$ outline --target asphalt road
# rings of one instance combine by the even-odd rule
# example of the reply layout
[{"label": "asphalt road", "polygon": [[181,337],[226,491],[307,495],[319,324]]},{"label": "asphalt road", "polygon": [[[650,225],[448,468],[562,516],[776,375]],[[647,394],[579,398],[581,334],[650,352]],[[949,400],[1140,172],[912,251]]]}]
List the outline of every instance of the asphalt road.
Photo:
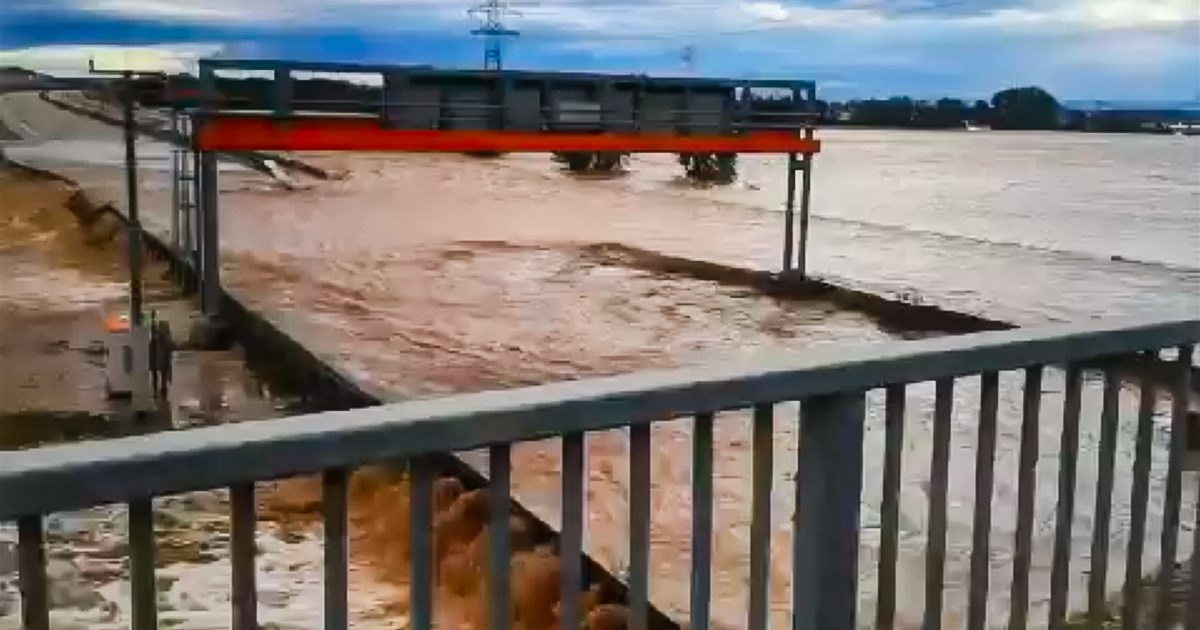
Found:
[{"label": "asphalt road", "polygon": [[18,137],[18,141],[26,143],[37,143],[52,140],[73,140],[88,139],[112,141],[120,141],[120,131],[104,124],[66,112],[43,101],[37,92],[0,93],[0,122]]}]

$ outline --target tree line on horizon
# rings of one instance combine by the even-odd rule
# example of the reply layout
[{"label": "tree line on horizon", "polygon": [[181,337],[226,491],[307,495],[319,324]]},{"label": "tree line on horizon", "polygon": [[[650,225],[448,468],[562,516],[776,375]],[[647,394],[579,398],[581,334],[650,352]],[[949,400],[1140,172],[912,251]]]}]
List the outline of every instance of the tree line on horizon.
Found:
[{"label": "tree line on horizon", "polygon": [[823,123],[837,125],[896,127],[932,129],[961,128],[968,124],[1004,130],[1050,130],[1063,128],[1064,110],[1056,98],[1041,87],[1030,86],[1005,89],[998,92],[989,101],[979,100],[972,102],[948,97],[935,100],[918,100],[904,95],[883,99],[870,99],[841,102],[817,101],[817,111]]},{"label": "tree line on horizon", "polygon": [[953,98],[919,100],[904,96],[881,99],[852,100],[844,102],[817,101],[817,108],[822,124],[833,126],[863,126],[932,129],[960,128],[969,125],[1002,130],[1054,130],[1129,133],[1166,132],[1168,123],[1183,122],[1200,122],[1200,112],[1183,110],[1107,110],[1086,112],[1066,107],[1047,91],[1037,86],[1007,88],[998,92],[989,100],[966,101]]},{"label": "tree line on horizon", "polygon": [[[948,97],[935,100],[920,100],[905,96],[837,102],[817,100],[814,105],[820,124],[830,126],[851,126],[926,129],[950,129],[975,126],[1001,130],[1073,130],[1134,132],[1147,130],[1143,120],[1133,116],[1090,115],[1066,109],[1052,94],[1036,85],[1004,89],[995,93],[990,100],[967,101]],[[293,80],[291,97],[298,103],[321,102],[323,110],[347,113],[376,113],[383,100],[381,87],[334,79],[313,77]],[[677,157],[687,179],[705,184],[727,184],[737,180],[736,155],[684,154]],[[162,81],[146,83],[139,91],[138,100],[145,106],[160,107],[196,99],[199,87],[198,79],[191,75],[171,75],[164,88]],[[218,77],[215,88],[222,98],[235,103],[271,103],[275,95],[272,79],[256,77]],[[623,154],[583,153],[560,153],[553,156],[567,172],[617,174],[627,169],[628,156]],[[475,154],[486,158],[491,154]]]}]

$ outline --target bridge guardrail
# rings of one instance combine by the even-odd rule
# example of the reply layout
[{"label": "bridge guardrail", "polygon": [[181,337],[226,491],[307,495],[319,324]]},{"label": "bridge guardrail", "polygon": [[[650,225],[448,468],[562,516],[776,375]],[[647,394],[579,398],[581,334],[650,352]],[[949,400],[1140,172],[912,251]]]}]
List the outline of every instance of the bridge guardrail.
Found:
[{"label": "bridge guardrail", "polygon": [[[876,626],[891,629],[895,619],[898,500],[906,386],[919,382],[936,381],[926,564],[925,626],[940,627],[946,550],[949,445],[956,378],[981,377],[968,628],[986,627],[993,477],[999,372],[1019,370],[1025,374],[1018,509],[1009,628],[1026,628],[1038,426],[1044,367],[1063,366],[1066,372],[1049,626],[1063,628],[1067,613],[1068,570],[1079,444],[1080,396],[1084,369],[1104,372],[1103,426],[1089,584],[1089,620],[1097,625],[1104,614],[1120,368],[1110,360],[1168,350],[1170,357],[1171,434],[1160,550],[1165,569],[1159,579],[1170,580],[1179,543],[1182,463],[1193,346],[1200,338],[1200,319],[1100,322],[811,351],[742,363],[632,374],[169,433],[8,453],[0,461],[0,520],[18,521],[20,580],[26,628],[48,628],[43,515],[110,503],[128,503],[134,628],[156,626],[152,497],[225,487],[231,490],[233,628],[257,628],[254,572],[255,482],[311,473],[324,474],[326,628],[347,627],[347,476],[351,470],[371,463],[405,460],[410,475],[410,628],[427,629],[432,623],[432,474],[428,458],[437,453],[488,448],[490,464],[488,573],[490,629],[509,628],[508,528],[512,443],[557,437],[562,439],[561,628],[579,628],[585,434],[628,427],[630,446],[629,600],[631,628],[645,628],[649,599],[651,424],[684,416],[693,416],[691,628],[709,628],[713,521],[713,430],[716,412],[753,408],[753,454],[748,628],[767,628],[773,408],[783,401],[801,401],[792,586],[794,629],[856,628],[865,395],[869,389],[886,391],[886,436]],[[1138,619],[1150,462],[1151,424],[1158,381],[1143,376],[1133,479],[1131,538],[1126,569],[1125,619]],[[1200,624],[1200,588],[1192,584],[1188,623]]]}]

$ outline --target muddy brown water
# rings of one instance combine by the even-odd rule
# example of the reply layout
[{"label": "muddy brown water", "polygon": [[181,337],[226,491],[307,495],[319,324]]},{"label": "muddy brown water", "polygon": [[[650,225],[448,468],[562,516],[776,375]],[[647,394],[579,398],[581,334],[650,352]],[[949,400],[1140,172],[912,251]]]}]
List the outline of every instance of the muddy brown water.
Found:
[{"label": "muddy brown water", "polygon": [[[732,358],[767,349],[804,351],[822,344],[886,342],[898,335],[862,314],[842,311],[820,301],[788,302],[765,297],[736,285],[662,273],[651,261],[656,253],[764,270],[777,266],[781,216],[721,193],[681,192],[639,175],[625,182],[571,181],[545,167],[507,159],[491,162],[452,156],[305,155],[306,159],[347,175],[342,180],[309,183],[309,189],[290,193],[233,173],[223,177],[221,202],[225,281],[234,295],[262,313],[283,313],[297,334],[358,378],[401,397],[429,396]],[[1197,272],[1177,266],[1178,252],[1146,265],[969,240],[963,237],[886,229],[851,216],[819,222],[818,267],[895,293],[917,285],[938,302],[989,314],[993,308],[1024,322],[1192,307]],[[690,499],[690,432],[685,421],[661,424],[654,430],[651,585],[654,601],[682,618],[686,614]],[[718,421],[714,611],[722,623],[744,624],[748,539],[748,419],[731,413]],[[901,503],[901,619],[907,627],[920,618],[932,387],[912,387]],[[620,431],[590,437],[587,548],[616,572],[626,561],[627,440]],[[966,378],[956,395],[951,483],[947,624],[961,623],[970,544],[977,384]],[[992,617],[1004,616],[1011,547],[1020,397],[1018,382],[1006,376],[1002,383],[992,575]],[[795,406],[781,404],[777,416],[772,532],[772,625],[787,623],[792,472],[795,468]],[[1045,388],[1034,569],[1034,609],[1044,611],[1055,494],[1062,375],[1051,370]],[[879,399],[872,398],[865,457],[861,606],[864,620],[872,612],[882,438]],[[558,519],[557,445],[547,442],[516,447],[514,486],[518,498],[553,524]],[[1073,593],[1082,593],[1096,465],[1082,457],[1079,519],[1075,526]],[[143,182],[149,223],[164,232],[167,183],[161,171],[147,170]],[[1088,381],[1081,443],[1094,450],[1098,432],[1098,386]],[[1117,481],[1113,557],[1123,551],[1127,525],[1128,481]],[[874,209],[889,208],[885,189],[842,174],[842,191],[864,188]],[[1125,401],[1117,467],[1128,468],[1132,455],[1132,412]],[[1154,492],[1161,493],[1164,436],[1161,415],[1156,435]],[[1026,135],[1030,147],[1000,148],[1042,156],[1065,150]],[[876,157],[913,139],[907,136],[856,147]],[[973,147],[920,144],[943,162]],[[1188,202],[1191,192],[1170,192],[1171,177],[1154,185],[1170,203]],[[906,187],[902,207],[921,207],[930,191]],[[954,204],[946,200],[916,228],[929,231]],[[988,216],[989,201],[976,199],[972,221]],[[1179,171],[1169,154],[1149,170]],[[666,181],[652,162],[645,172]],[[956,222],[952,229],[970,232],[971,224]],[[113,179],[91,176],[101,188]],[[986,280],[1015,276],[1029,282]]]},{"label": "muddy brown water", "polygon": [[[227,177],[222,199],[227,283],[238,297],[265,311],[286,311],[293,326],[357,378],[403,397],[437,395],[735,358],[763,350],[803,351],[824,345],[871,343],[897,339],[897,334],[861,313],[840,310],[825,302],[774,300],[737,285],[665,273],[654,264],[657,253],[736,265],[775,258],[779,217],[731,210],[725,202],[657,194],[607,182],[583,181],[453,156],[309,156],[304,157],[348,176],[298,193],[275,191]],[[686,422],[658,424],[653,432],[651,590],[654,601],[678,618],[686,618],[689,570],[690,430]],[[745,415],[727,413],[717,424],[713,615],[733,627],[744,623],[748,563],[749,425]],[[912,387],[904,464],[900,608],[902,625],[917,624],[921,612],[932,387]],[[621,431],[589,437],[587,550],[617,573],[627,559],[627,439]],[[946,623],[959,624],[965,611],[972,510],[977,380],[965,378],[955,398]],[[991,607],[998,618],[1006,611],[1013,524],[1001,515],[1014,513],[1020,394],[1018,378],[1005,376],[998,453]],[[772,623],[786,624],[789,616],[791,481],[796,459],[795,406],[781,405],[777,416],[772,538]],[[1061,412],[1061,374],[1051,369],[1045,390],[1035,545],[1034,593],[1046,593],[1056,494],[1058,422]],[[551,441],[520,445],[513,452],[516,497],[553,525],[558,519],[558,446]],[[863,619],[873,610],[882,436],[881,401],[873,397],[866,443],[861,595]],[[1081,464],[1080,518],[1075,527],[1073,605],[1081,606],[1095,477],[1094,462]],[[1098,434],[1099,388],[1088,381],[1082,442],[1093,450]],[[1127,486],[1117,483],[1112,559],[1119,563],[1128,512]],[[1118,467],[1132,461],[1132,406],[1126,399]],[[1154,492],[1161,492],[1164,434],[1157,440]],[[1045,597],[1032,601],[1036,616],[1044,618]],[[464,455],[480,467],[487,461],[479,454]]]}]

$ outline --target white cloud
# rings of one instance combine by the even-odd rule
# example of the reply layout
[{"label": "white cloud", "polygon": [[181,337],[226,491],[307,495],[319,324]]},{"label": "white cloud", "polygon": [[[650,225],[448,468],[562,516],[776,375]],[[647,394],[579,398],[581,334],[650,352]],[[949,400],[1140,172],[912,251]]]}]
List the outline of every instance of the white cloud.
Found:
[{"label": "white cloud", "polygon": [[768,21],[780,22],[788,19],[791,14],[788,8],[777,2],[767,2],[758,1],[754,2],[741,2],[738,7],[745,13],[756,18]]},{"label": "white cloud", "polygon": [[[742,74],[748,67],[764,73],[822,74],[830,79],[847,77],[869,91],[871,79],[859,79],[862,73],[881,71],[900,85],[911,75],[935,84],[963,77],[989,85],[997,81],[1098,82],[1117,80],[1152,87],[1149,77],[1163,77],[1161,85],[1192,84],[1200,61],[1200,0],[511,0],[521,13],[509,22],[524,33],[513,53],[544,63],[547,58],[569,52],[597,67],[612,64],[622,70],[652,71],[656,65],[678,66],[678,51],[688,43],[698,46],[701,72]],[[473,23],[465,11],[475,0],[28,0],[28,6],[49,4],[57,14],[79,13],[198,26],[251,27],[269,32],[314,27],[354,31],[365,41],[404,36],[397,32],[418,30],[464,36]],[[37,62],[29,63],[30,50],[0,53],[6,63],[23,54],[23,64],[55,71],[85,69],[88,50],[107,49],[136,57],[142,65],[187,68],[196,58],[218,52],[218,45],[115,47],[43,47],[36,49]],[[230,56],[275,56],[270,36],[228,51]],[[430,51],[433,62],[440,51]]]},{"label": "white cloud", "polygon": [[[615,34],[625,38],[761,28],[798,29],[868,26],[921,27],[927,25],[954,27],[992,26],[1017,29],[1054,26],[1067,28],[1135,30],[1200,21],[1200,0],[1044,0],[984,2],[949,0],[845,0],[831,4],[784,0],[522,0],[513,0],[523,15],[512,18],[513,25],[536,32],[561,31],[570,33]],[[306,26],[352,26],[373,30],[462,29],[471,23],[465,11],[472,3],[466,0],[208,0],[59,0],[63,10],[119,17],[194,24],[250,24],[267,27]]]},{"label": "white cloud", "polygon": [[241,21],[252,19],[256,16],[255,3],[226,0],[208,0],[201,2],[170,0],[89,0],[78,3],[77,8],[82,11],[96,14],[154,20],[167,20],[187,22],[218,22]]},{"label": "white cloud", "polygon": [[1019,8],[1004,8],[973,16],[967,16],[958,20],[965,24],[1017,28],[1026,27],[1063,27],[1081,30],[1117,30],[1132,31],[1182,25],[1200,21],[1200,2],[1185,0],[1074,0],[1070,2],[1063,2]]},{"label": "white cloud", "polygon": [[197,59],[215,54],[222,47],[218,43],[189,43],[189,44],[142,46],[84,45],[51,45],[9,50],[0,50],[0,65],[17,65],[28,69],[58,76],[83,76],[88,74],[88,60],[93,59],[97,68],[111,68],[174,72],[195,72]]}]

